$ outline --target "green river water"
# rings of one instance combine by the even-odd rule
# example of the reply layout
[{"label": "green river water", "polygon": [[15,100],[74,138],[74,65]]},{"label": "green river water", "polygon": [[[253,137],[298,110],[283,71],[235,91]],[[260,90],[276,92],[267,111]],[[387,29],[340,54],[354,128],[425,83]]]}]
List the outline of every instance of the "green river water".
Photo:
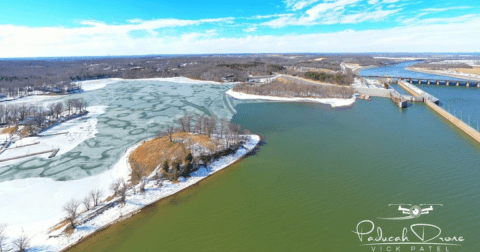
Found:
[{"label": "green river water", "polygon": [[[320,104],[298,103],[256,103],[238,104],[232,121],[253,132],[264,135],[266,144],[260,147],[257,153],[202,181],[197,185],[148,207],[138,214],[96,234],[74,247],[73,251],[332,251],[388,251],[388,245],[366,246],[368,236],[377,237],[377,230],[361,240],[354,232],[359,222],[369,220],[381,227],[383,237],[402,236],[402,229],[407,228],[406,235],[411,243],[419,240],[410,229],[411,224],[430,224],[441,228],[441,234],[433,242],[442,243],[439,237],[462,237],[463,241],[454,243],[461,246],[423,246],[423,251],[480,251],[480,214],[480,145],[453,127],[423,104],[417,104],[403,111],[388,99],[375,98],[370,102],[359,100],[351,107],[335,109]],[[417,218],[404,220],[387,220],[378,218],[406,216],[395,206],[388,206],[395,203],[412,204],[435,204],[432,211]],[[422,245],[401,245],[399,251],[422,251]],[[434,237],[436,229],[426,228],[424,237]],[[372,227],[361,224],[365,232]]]}]

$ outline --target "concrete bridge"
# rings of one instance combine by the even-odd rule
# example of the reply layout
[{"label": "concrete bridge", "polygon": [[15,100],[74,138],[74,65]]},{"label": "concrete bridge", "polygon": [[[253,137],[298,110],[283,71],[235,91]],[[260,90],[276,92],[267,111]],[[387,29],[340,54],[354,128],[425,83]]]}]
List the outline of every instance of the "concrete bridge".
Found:
[{"label": "concrete bridge", "polygon": [[402,80],[407,82],[411,84],[418,84],[435,85],[454,86],[475,87],[480,88],[480,83],[479,81],[475,81],[463,80],[463,81],[448,79],[432,79],[418,78],[412,77],[390,76],[381,76],[372,75],[368,76],[363,76],[361,77],[374,78],[379,78],[390,79],[391,81]]}]

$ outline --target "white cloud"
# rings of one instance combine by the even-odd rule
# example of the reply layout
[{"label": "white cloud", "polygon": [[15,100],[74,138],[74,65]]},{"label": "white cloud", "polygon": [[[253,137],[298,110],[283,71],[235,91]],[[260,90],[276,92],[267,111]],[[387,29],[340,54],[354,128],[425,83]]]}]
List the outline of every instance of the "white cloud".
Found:
[{"label": "white cloud", "polygon": [[319,18],[319,15],[331,11],[337,12],[342,10],[346,7],[357,3],[361,1],[362,0],[336,0],[338,1],[328,2],[324,2],[316,5],[310,9],[306,11],[308,18],[313,20]]},{"label": "white cloud", "polygon": [[346,24],[355,24],[367,21],[379,21],[384,19],[401,11],[401,8],[385,10],[378,8],[365,8],[363,6],[358,10],[352,11],[351,8],[357,6],[361,0],[339,0],[335,1],[329,1],[320,3],[305,11],[305,14],[298,16],[282,16],[276,19],[270,20],[262,23],[262,25],[274,28],[279,28],[291,25],[308,25],[331,24],[337,24],[341,23]]},{"label": "white cloud", "polygon": [[251,26],[251,27],[243,29],[243,31],[248,32],[254,32],[258,29],[257,28],[256,26]]},{"label": "white cloud", "polygon": [[251,20],[254,19],[252,20],[266,19],[278,17],[284,17],[293,16],[293,14],[272,14],[270,15],[258,15],[250,17],[244,18],[247,19]]},{"label": "white cloud", "polygon": [[[0,25],[0,56],[5,57],[15,57],[70,56],[166,54],[213,53],[274,53],[297,52],[452,52],[478,52],[478,46],[476,41],[480,41],[480,33],[472,32],[480,29],[480,15],[471,15],[451,20],[444,19],[439,23],[426,22],[419,24],[380,30],[352,31],[298,35],[266,36],[249,36],[238,38],[219,37],[215,30],[191,33],[165,37],[153,36],[138,38],[133,38],[124,30],[112,32],[107,28],[111,25],[99,24],[92,26],[78,28],[50,27],[41,28],[7,25]],[[153,27],[152,25],[142,24],[147,27]],[[171,21],[166,23],[172,25]],[[458,39],[467,37],[469,39]]]},{"label": "white cloud", "polygon": [[310,5],[319,1],[320,0],[287,0],[285,1],[287,8],[291,8],[291,10],[295,11],[300,10]]},{"label": "white cloud", "polygon": [[395,3],[403,0],[383,0],[382,3],[388,4]]},{"label": "white cloud", "polygon": [[400,11],[400,9],[396,9],[398,10],[379,10],[371,12],[355,14],[346,15],[341,19],[340,23],[347,23],[354,24],[363,22],[368,21],[378,21],[383,19],[387,17]]},{"label": "white cloud", "polygon": [[466,9],[470,7],[464,6],[455,6],[453,7],[437,8],[430,8],[422,9],[422,12],[434,13],[438,12],[442,12],[451,10],[462,9]]},{"label": "white cloud", "polygon": [[132,23],[139,23],[143,21],[140,19],[129,19],[131,20],[127,20],[127,22]]}]

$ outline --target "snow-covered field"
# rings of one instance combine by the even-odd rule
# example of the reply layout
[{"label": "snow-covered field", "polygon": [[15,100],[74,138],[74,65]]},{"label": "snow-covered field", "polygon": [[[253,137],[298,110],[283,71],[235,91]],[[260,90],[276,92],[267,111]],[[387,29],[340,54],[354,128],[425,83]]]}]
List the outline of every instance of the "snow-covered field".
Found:
[{"label": "snow-covered field", "polygon": [[[96,127],[98,116],[105,112],[106,106],[91,106],[86,109],[90,112],[85,116],[89,119],[84,120],[84,117],[76,118],[60,124],[49,129],[41,133],[41,135],[48,135],[66,132],[66,134],[62,134],[50,136],[38,137],[32,137],[24,138],[13,143],[0,155],[0,159],[6,159],[19,156],[56,149],[61,149],[56,155],[61,155],[68,152],[87,139],[93,138],[98,131]],[[24,161],[35,157],[30,156],[25,158],[16,159],[0,163],[0,171],[2,171],[2,167]],[[48,153],[35,156],[44,158],[49,156],[51,154]],[[4,135],[0,135],[0,141],[4,140],[6,136]],[[39,144],[29,145],[29,144],[38,143]],[[21,147],[25,145],[29,146]]]},{"label": "snow-covered field", "polygon": [[422,60],[427,58],[411,57],[374,57],[372,58],[379,59],[387,59],[394,60],[405,61],[409,61]]},{"label": "snow-covered field", "polygon": [[119,178],[126,178],[131,170],[127,161],[130,154],[140,143],[129,148],[113,168],[101,174],[83,179],[62,182],[43,178],[31,178],[0,183],[0,202],[10,202],[0,205],[0,223],[8,223],[7,234],[11,238],[17,238],[23,231],[32,238],[31,244],[35,251],[59,251],[77,242],[84,237],[107,225],[112,223],[119,219],[132,214],[151,203],[176,193],[194,184],[208,176],[230,165],[251,151],[260,142],[260,137],[256,135],[251,135],[246,143],[235,153],[215,161],[206,167],[202,167],[188,178],[181,178],[179,183],[174,184],[167,181],[159,188],[153,180],[146,184],[146,192],[134,194],[131,188],[127,193],[126,204],[117,204],[92,218],[85,219],[90,213],[111,202],[105,202],[96,208],[81,214],[78,219],[78,224],[73,234],[67,236],[62,233],[62,229],[49,233],[51,227],[65,218],[61,207],[72,198],[80,200],[87,196],[88,192],[94,189],[102,189],[104,199],[109,193],[108,188],[111,183]]},{"label": "snow-covered field", "polygon": [[444,60],[440,62],[437,62],[437,64],[444,64],[442,63],[449,64],[455,64],[464,63],[473,66],[480,66],[480,60]]},{"label": "snow-covered field", "polygon": [[1,103],[0,104],[1,105],[18,105],[24,103],[35,104],[41,102],[45,103],[45,105],[48,104],[48,100],[53,100],[63,96],[61,95],[33,95],[31,96],[27,96],[25,97],[12,100],[7,100]]},{"label": "snow-covered field", "polygon": [[229,96],[237,99],[246,100],[265,100],[269,101],[292,102],[314,102],[331,105],[332,108],[336,107],[349,106],[353,105],[355,102],[355,96],[349,99],[327,98],[291,98],[285,97],[265,96],[248,94],[236,92],[231,89],[226,92]]},{"label": "snow-covered field", "polygon": [[465,73],[458,71],[453,70],[455,69],[441,70],[431,70],[423,68],[415,68],[411,67],[413,68],[406,68],[406,70],[421,72],[445,76],[467,79],[478,81],[480,80],[480,75],[471,73]]}]

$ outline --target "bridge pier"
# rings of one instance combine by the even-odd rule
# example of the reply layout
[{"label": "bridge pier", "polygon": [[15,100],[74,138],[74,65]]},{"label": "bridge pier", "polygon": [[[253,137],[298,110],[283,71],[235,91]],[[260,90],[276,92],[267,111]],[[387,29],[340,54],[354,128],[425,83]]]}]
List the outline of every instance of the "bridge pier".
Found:
[{"label": "bridge pier", "polygon": [[427,85],[430,85],[431,84],[429,79],[428,81],[427,79]]},{"label": "bridge pier", "polygon": [[449,83],[451,82],[447,81],[446,82],[446,86],[449,86]]},{"label": "bridge pier", "polygon": [[467,87],[470,87],[470,83],[468,81],[466,84]]},{"label": "bridge pier", "polygon": [[413,84],[413,80],[411,78],[409,81],[410,84]]},{"label": "bridge pier", "polygon": [[437,81],[436,84],[437,86],[440,85],[440,81]]},{"label": "bridge pier", "polygon": [[460,84],[457,80],[456,85],[456,86],[460,86]]}]

